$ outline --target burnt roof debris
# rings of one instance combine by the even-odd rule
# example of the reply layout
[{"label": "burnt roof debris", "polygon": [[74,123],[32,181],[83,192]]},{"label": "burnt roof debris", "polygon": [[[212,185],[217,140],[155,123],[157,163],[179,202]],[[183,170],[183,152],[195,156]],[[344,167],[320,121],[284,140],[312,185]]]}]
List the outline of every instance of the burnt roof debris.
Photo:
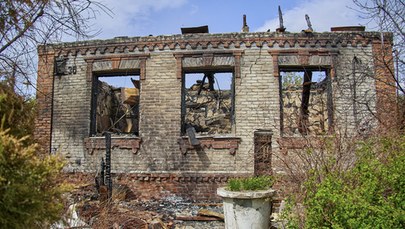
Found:
[{"label": "burnt roof debris", "polygon": [[308,14],[305,14],[305,18],[307,23],[308,28],[304,30],[301,30],[305,33],[311,33],[315,30],[313,30],[311,22]]},{"label": "burnt roof debris", "polygon": [[286,30],[286,29],[283,24],[283,17],[282,13],[281,8],[282,7],[278,6],[279,22],[279,28],[276,29],[276,32],[285,32]]},{"label": "burnt roof debris", "polygon": [[204,25],[204,26],[195,27],[191,27],[181,28],[182,35],[183,34],[187,34],[204,33],[209,33],[208,25]]},{"label": "burnt roof debris", "polygon": [[243,17],[243,21],[242,32],[246,32],[245,33],[249,32],[249,26],[247,24],[246,16],[244,13]]}]

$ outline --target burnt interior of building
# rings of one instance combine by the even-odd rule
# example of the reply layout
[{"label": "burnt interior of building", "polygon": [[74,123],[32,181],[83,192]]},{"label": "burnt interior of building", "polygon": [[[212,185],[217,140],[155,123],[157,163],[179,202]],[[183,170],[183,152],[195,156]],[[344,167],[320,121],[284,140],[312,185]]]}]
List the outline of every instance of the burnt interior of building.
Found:
[{"label": "burnt interior of building", "polygon": [[332,118],[331,118],[333,106],[331,100],[331,88],[327,69],[285,68],[280,71],[281,101],[281,117],[282,134],[285,136],[297,136],[310,134],[315,135],[327,134],[332,127]]},{"label": "burnt interior of building", "polygon": [[95,103],[92,109],[94,111],[93,124],[95,126],[93,136],[99,136],[106,132],[110,132],[116,135],[139,135],[139,108],[140,86],[139,76],[135,75],[117,76],[106,76],[102,75],[95,77],[98,79],[94,82],[98,85],[94,89]]},{"label": "burnt interior of building", "polygon": [[183,134],[190,127],[194,128],[195,132],[201,135],[224,134],[231,133],[232,127],[233,101],[233,76],[232,72],[215,72],[207,71],[209,72],[189,73],[184,74],[183,99]]}]

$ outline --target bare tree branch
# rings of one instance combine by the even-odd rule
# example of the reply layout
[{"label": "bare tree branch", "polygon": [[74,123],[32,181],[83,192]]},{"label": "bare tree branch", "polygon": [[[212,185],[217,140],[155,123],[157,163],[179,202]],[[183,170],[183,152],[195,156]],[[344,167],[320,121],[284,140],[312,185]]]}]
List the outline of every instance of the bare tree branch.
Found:
[{"label": "bare tree branch", "polygon": [[[361,13],[362,17],[376,22],[379,26],[380,33],[387,32],[391,32],[394,36],[393,50],[395,53],[396,60],[391,60],[399,63],[395,65],[396,71],[395,71],[390,67],[394,63],[387,63],[385,58],[382,57],[379,64],[387,69],[396,83],[397,89],[403,94],[405,94],[405,23],[405,2],[402,0],[362,0],[353,0],[354,4],[358,7],[357,12]],[[386,50],[381,50],[384,56],[388,55],[383,53]]]},{"label": "bare tree branch", "polygon": [[37,45],[55,42],[60,42],[62,38],[71,37],[77,40],[84,39],[88,39],[99,33],[99,30],[92,30],[89,23],[94,19],[98,13],[106,13],[110,16],[110,10],[101,3],[97,1],[87,0],[6,0],[0,2],[0,72],[0,80],[5,80],[12,79],[16,77],[22,80],[29,85],[35,85],[36,65],[36,59]]}]

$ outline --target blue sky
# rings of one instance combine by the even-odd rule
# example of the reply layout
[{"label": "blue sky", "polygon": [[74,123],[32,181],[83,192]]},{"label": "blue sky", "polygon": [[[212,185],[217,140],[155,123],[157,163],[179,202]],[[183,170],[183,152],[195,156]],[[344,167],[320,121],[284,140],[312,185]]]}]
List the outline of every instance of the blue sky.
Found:
[{"label": "blue sky", "polygon": [[[307,27],[305,13],[310,16],[313,29],[318,32],[330,31],[330,27],[353,25],[366,25],[367,21],[361,20],[353,8],[352,0],[100,0],[104,5],[111,10],[111,15],[101,13],[97,15],[93,28],[102,32],[94,39],[107,39],[119,36],[128,36],[169,35],[181,33],[180,28],[208,25],[210,33],[219,33],[240,32],[242,27],[242,18],[245,13],[247,17],[247,22],[251,32],[268,31],[274,31],[279,26],[278,13],[278,5],[282,7],[284,21],[284,25],[289,32],[299,32]],[[117,87],[131,84],[128,76],[118,78],[104,78],[103,80]],[[222,77],[225,81],[218,80],[222,88],[227,89],[231,86],[228,77]],[[188,87],[192,85],[197,78],[193,77],[186,81]]]},{"label": "blue sky", "polygon": [[205,25],[209,26],[210,33],[217,33],[240,32],[242,25],[242,15],[247,14],[247,22],[251,32],[260,31],[274,31],[278,26],[278,4],[282,7],[284,18],[284,24],[289,32],[298,32],[307,28],[304,14],[309,14],[314,30],[318,32],[330,31],[330,27],[336,26],[359,25],[365,25],[367,22],[360,19],[355,11],[349,8],[353,6],[352,0],[101,0],[112,12],[112,16],[100,13],[94,23],[94,29],[101,29],[101,33],[95,38],[100,39],[112,38],[118,36],[139,36],[180,34],[180,27],[191,27]]},{"label": "blue sky", "polygon": [[[120,36],[130,36],[166,35],[181,34],[180,28],[208,25],[210,33],[219,33],[240,32],[242,27],[242,20],[243,14],[247,14],[247,23],[251,32],[267,31],[269,29],[274,32],[278,25],[278,4],[282,8],[285,26],[289,32],[299,32],[307,27],[304,14],[309,14],[313,28],[317,32],[331,31],[329,27],[353,25],[366,25],[368,30],[376,29],[366,21],[362,20],[354,9],[352,0],[98,0],[112,11],[109,15],[99,10],[96,14],[96,19],[90,22],[91,28],[95,31],[101,31],[93,39],[108,39]],[[33,88],[27,86],[25,94],[35,94]],[[64,37],[62,41],[74,41],[73,37]]]}]

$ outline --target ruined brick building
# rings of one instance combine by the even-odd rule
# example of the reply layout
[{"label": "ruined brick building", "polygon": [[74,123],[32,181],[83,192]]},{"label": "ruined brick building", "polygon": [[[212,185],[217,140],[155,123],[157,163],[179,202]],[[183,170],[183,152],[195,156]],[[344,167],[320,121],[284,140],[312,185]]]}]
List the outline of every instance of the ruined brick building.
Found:
[{"label": "ruined brick building", "polygon": [[[378,68],[375,54],[385,50],[390,51],[392,39],[391,34],[385,34],[385,44],[381,43],[380,33],[366,32],[360,27],[337,27],[326,33],[304,32],[300,33],[274,32],[209,34],[206,27],[184,29],[183,34],[163,36],[131,37],[118,37],[113,39],[54,44],[39,46],[38,98],[39,111],[36,126],[36,135],[46,150],[63,154],[68,159],[67,172],[96,172],[105,149],[104,131],[112,132],[112,172],[134,183],[136,188],[146,190],[165,191],[202,200],[216,200],[215,190],[230,177],[282,172],[284,167],[277,159],[292,148],[302,147],[300,139],[306,136],[328,135],[343,129],[348,132],[367,131],[378,126],[377,119],[385,120],[391,110],[383,109],[385,102],[382,91],[386,91],[386,70]],[[388,92],[395,97],[395,89]]]}]

